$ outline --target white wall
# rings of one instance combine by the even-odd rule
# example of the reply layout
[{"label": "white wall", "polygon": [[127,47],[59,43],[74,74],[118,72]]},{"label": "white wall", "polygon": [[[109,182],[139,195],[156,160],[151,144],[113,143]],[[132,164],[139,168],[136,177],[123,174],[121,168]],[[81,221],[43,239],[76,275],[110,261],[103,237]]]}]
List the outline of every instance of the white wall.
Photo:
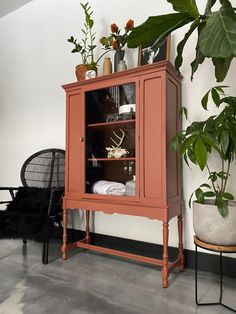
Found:
[{"label": "white wall", "polygon": [[[1,54],[0,63],[0,129],[1,139],[0,154],[1,158],[0,169],[0,186],[20,185],[19,171],[22,164],[29,155],[40,149],[51,147],[65,148],[65,94],[60,85],[75,81],[74,68],[81,61],[79,55],[70,53],[71,47],[67,40],[71,35],[76,36],[81,34],[80,30],[83,22],[83,14],[79,4],[80,0],[34,0],[8,15],[0,19],[0,32],[1,36],[0,47]],[[162,0],[147,0],[142,2],[136,0],[122,1],[118,2],[114,0],[91,1],[93,8],[97,40],[109,32],[109,25],[114,21],[122,28],[129,18],[134,18],[136,26],[141,23],[149,16],[168,13],[172,11],[171,5]],[[101,233],[156,243],[162,243],[161,223],[157,221],[136,217],[117,215],[112,216],[101,213],[95,213],[95,231]],[[209,61],[203,64],[195,75],[193,82],[190,81],[190,63],[194,57],[194,36],[187,45],[184,55],[182,99],[184,105],[188,107],[190,119],[199,119],[205,115],[199,103],[202,96],[215,82],[213,68]],[[193,165],[192,172],[184,166],[183,172],[184,182],[184,198],[187,202],[192,190],[204,181],[205,176],[200,174]],[[192,211],[187,208],[184,212],[184,242],[186,248],[193,249]],[[234,60],[230,71],[224,84],[231,85],[231,92],[236,94],[236,89],[233,78],[236,68],[236,64]],[[170,245],[177,245],[177,233],[176,222],[174,218],[170,225]],[[172,38],[172,62],[174,59],[176,43],[183,37],[184,31],[176,31]],[[137,51],[127,51],[125,56],[129,55],[128,63],[130,67],[136,65]],[[232,178],[236,173],[235,166],[229,187],[232,192],[236,192]],[[202,11],[203,7],[202,1],[197,1]],[[97,56],[102,51],[97,50]]]},{"label": "white wall", "polygon": [[27,3],[32,0],[1,0],[0,5],[0,18],[6,15]]}]

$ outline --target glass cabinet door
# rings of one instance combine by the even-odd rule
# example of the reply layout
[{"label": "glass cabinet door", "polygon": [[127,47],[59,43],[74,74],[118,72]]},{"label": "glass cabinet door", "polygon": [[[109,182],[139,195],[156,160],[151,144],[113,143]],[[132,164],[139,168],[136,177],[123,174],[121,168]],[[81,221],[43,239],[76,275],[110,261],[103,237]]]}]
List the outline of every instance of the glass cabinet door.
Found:
[{"label": "glass cabinet door", "polygon": [[105,195],[136,196],[135,172],[136,158],[135,136],[136,96],[136,88],[135,83],[130,83],[122,85],[89,91],[85,92],[85,130],[86,134],[85,149],[85,167],[86,193],[100,194]]}]

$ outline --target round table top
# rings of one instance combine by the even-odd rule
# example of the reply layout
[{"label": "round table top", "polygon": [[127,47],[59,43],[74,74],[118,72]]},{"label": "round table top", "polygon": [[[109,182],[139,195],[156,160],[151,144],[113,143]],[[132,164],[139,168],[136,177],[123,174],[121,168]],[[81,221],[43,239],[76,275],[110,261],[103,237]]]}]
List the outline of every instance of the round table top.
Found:
[{"label": "round table top", "polygon": [[208,243],[201,240],[194,235],[194,243],[198,246],[205,249],[218,252],[232,253],[236,253],[236,245],[231,246],[217,245]]}]

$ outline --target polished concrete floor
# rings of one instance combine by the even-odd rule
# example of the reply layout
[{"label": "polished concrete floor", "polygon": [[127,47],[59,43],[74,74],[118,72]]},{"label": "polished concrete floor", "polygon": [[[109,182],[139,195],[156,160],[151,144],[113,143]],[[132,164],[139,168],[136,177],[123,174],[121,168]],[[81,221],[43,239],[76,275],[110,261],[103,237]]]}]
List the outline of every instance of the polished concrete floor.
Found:
[{"label": "polished concrete floor", "polygon": [[[50,249],[50,263],[46,265],[41,265],[41,244],[29,241],[26,249],[22,246],[22,242],[17,240],[0,240],[0,314],[88,314],[92,313],[101,314],[180,314],[190,314],[194,313],[201,314],[216,314],[233,313],[221,306],[196,307],[194,299],[194,273],[193,269],[186,269],[182,274],[175,270],[170,276],[169,287],[164,290],[161,285],[161,275],[160,268],[83,250],[77,249],[70,253],[68,261],[63,261],[60,256],[60,248],[58,243],[53,243],[53,253]],[[218,276],[200,271],[200,284],[199,295],[202,301],[209,299],[213,300],[218,292]],[[224,295],[224,302],[236,308],[236,278],[225,278]]]}]

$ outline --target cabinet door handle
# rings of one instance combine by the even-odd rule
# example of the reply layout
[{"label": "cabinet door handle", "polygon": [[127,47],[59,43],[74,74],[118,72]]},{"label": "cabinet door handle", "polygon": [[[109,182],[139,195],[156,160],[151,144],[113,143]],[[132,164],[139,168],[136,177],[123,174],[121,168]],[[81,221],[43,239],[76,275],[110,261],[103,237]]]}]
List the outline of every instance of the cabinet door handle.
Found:
[{"label": "cabinet door handle", "polygon": [[84,137],[80,137],[80,142],[84,142]]}]

